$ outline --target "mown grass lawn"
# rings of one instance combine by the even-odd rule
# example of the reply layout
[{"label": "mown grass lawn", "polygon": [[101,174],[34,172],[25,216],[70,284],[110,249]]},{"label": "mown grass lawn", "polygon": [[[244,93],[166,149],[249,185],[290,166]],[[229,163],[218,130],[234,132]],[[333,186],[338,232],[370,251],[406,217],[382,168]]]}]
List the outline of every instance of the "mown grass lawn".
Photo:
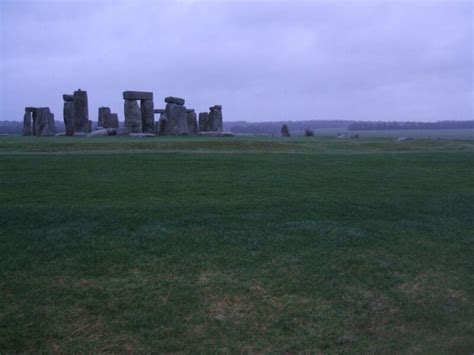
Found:
[{"label": "mown grass lawn", "polygon": [[474,142],[417,140],[404,142],[383,139],[345,140],[318,138],[170,138],[136,139],[117,137],[93,138],[63,138],[3,137],[0,142],[0,352],[77,351],[190,352],[219,351],[426,352],[474,352]]}]

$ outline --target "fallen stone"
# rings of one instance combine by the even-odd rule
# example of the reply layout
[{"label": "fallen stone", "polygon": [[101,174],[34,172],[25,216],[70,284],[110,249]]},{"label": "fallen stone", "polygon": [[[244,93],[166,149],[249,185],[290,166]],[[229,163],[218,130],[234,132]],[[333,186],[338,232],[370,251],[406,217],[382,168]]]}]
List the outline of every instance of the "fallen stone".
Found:
[{"label": "fallen stone", "polygon": [[123,92],[123,99],[126,100],[153,100],[153,93],[151,92],[131,91],[127,91]]},{"label": "fallen stone", "polygon": [[86,136],[86,133],[84,132],[75,132],[73,136],[76,137],[82,137]]},{"label": "fallen stone", "polygon": [[133,137],[142,138],[155,137],[155,134],[151,133],[129,133],[129,136]]},{"label": "fallen stone", "polygon": [[124,135],[128,135],[128,132],[126,128],[124,127],[120,128],[117,128],[116,131],[117,135],[123,136]]},{"label": "fallen stone", "polygon": [[67,134],[64,132],[59,133],[55,134],[56,137],[64,136]]},{"label": "fallen stone", "polygon": [[63,94],[63,100],[67,102],[72,102],[74,100],[74,96],[72,95],[67,94]]},{"label": "fallen stone", "polygon": [[105,129],[95,130],[91,132],[86,134],[86,137],[106,136],[117,135],[117,129],[111,128],[107,128]]},{"label": "fallen stone", "polygon": [[183,105],[185,104],[185,100],[181,98],[169,96],[165,98],[165,102],[168,103],[172,104]]},{"label": "fallen stone", "polygon": [[125,100],[124,105],[125,122],[125,126],[129,133],[142,133],[142,125],[141,112],[138,104],[136,100]]},{"label": "fallen stone", "polygon": [[396,141],[408,141],[413,140],[416,138],[410,137],[398,137],[400,138],[396,139]]}]

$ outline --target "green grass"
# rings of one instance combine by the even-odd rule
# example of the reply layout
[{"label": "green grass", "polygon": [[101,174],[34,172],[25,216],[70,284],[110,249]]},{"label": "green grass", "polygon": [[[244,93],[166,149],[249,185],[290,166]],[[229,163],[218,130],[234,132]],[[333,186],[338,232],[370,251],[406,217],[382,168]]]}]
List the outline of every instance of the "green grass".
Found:
[{"label": "green grass", "polygon": [[2,137],[0,143],[0,352],[85,351],[135,352],[266,351],[377,352],[473,353],[474,345],[474,141],[417,140],[402,142],[380,139],[345,140],[322,138],[167,138],[135,139],[119,137],[90,138],[63,138]]}]

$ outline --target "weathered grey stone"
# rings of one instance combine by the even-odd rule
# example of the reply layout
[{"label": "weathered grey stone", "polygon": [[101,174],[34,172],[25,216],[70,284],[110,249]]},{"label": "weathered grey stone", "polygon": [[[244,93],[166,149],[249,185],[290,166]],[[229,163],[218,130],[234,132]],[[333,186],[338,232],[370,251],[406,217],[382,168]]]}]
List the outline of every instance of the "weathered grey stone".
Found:
[{"label": "weathered grey stone", "polygon": [[206,112],[200,112],[198,118],[199,116],[199,130],[200,132],[204,132],[208,131],[208,118],[209,114]]},{"label": "weathered grey stone", "polygon": [[88,120],[86,125],[86,129],[85,132],[88,133],[92,132],[94,128],[93,127],[93,122],[90,120]]},{"label": "weathered grey stone", "polygon": [[193,109],[187,109],[186,111],[187,113],[194,112],[196,111]]},{"label": "weathered grey stone", "polygon": [[23,136],[31,136],[32,132],[32,116],[31,112],[25,111],[24,115],[23,124]]},{"label": "weathered grey stone", "polygon": [[35,132],[36,136],[54,136],[55,132],[54,119],[54,115],[50,111],[49,107],[44,107],[42,108],[38,108],[34,113],[36,117],[35,122]]},{"label": "weathered grey stone", "polygon": [[186,107],[184,106],[173,103],[167,103],[165,108],[166,112],[166,116],[168,120],[166,127],[166,134],[173,135],[182,135],[188,134],[188,127],[187,120]]},{"label": "weathered grey stone", "polygon": [[290,132],[287,124],[283,124],[281,130],[281,135],[284,137],[290,137]]},{"label": "weathered grey stone", "polygon": [[221,132],[223,129],[223,127],[222,106],[218,105],[217,105],[210,107],[210,110],[208,118],[208,131],[216,131]]},{"label": "weathered grey stone", "polygon": [[197,134],[198,131],[197,116],[194,110],[187,110],[187,118],[188,130],[188,134]]},{"label": "weathered grey stone", "polygon": [[139,106],[136,100],[125,100],[124,104],[125,126],[129,133],[139,133],[143,132],[142,128],[143,128],[142,124],[141,113]]},{"label": "weathered grey stone", "polygon": [[131,91],[125,91],[124,93],[123,91],[123,96],[124,100],[153,100],[153,93],[151,92]]},{"label": "weathered grey stone", "polygon": [[166,135],[167,133],[167,126],[168,120],[165,114],[161,114],[160,117],[158,124],[158,129],[157,133],[160,135]]},{"label": "weathered grey stone", "polygon": [[185,104],[185,100],[181,98],[169,96],[165,98],[165,102],[168,103],[172,104],[183,105]]},{"label": "weathered grey stone", "polygon": [[142,128],[144,133],[154,133],[154,105],[153,100],[141,100],[141,105],[140,105],[142,121]]},{"label": "weathered grey stone", "polygon": [[95,130],[86,134],[86,137],[106,136],[117,135],[117,129],[113,128],[103,128],[105,129]]},{"label": "weathered grey stone", "polygon": [[161,114],[165,113],[165,110],[163,109],[154,109],[154,114]]},{"label": "weathered grey stone", "polygon": [[151,133],[129,133],[129,136],[134,137],[140,138],[155,137],[155,134]]},{"label": "weathered grey stone", "polygon": [[66,135],[69,136],[73,136],[75,132],[74,108],[74,103],[71,101],[66,101],[64,102],[63,111],[63,118],[65,126]]},{"label": "weathered grey stone", "polygon": [[124,135],[128,135],[128,131],[126,127],[121,127],[123,128],[118,128],[116,129],[117,133],[117,135],[123,136]]},{"label": "weathered grey stone", "polygon": [[99,107],[98,110],[98,126],[101,127],[107,128],[108,127],[109,119],[110,114],[111,116],[111,111],[109,107]]},{"label": "weathered grey stone", "polygon": [[87,91],[83,91],[80,89],[75,91],[73,96],[74,108],[74,112],[75,132],[87,132],[88,126],[89,117],[88,110],[88,102]]},{"label": "weathered grey stone", "polygon": [[32,113],[36,111],[38,109],[35,107],[25,107],[25,111],[28,112]]},{"label": "weathered grey stone", "polygon": [[64,101],[68,101],[72,102],[74,100],[74,96],[72,95],[67,94],[63,94],[63,99]]},{"label": "weathered grey stone", "polygon": [[119,125],[118,114],[114,113],[111,113],[109,117],[109,120],[107,128],[119,129]]},{"label": "weathered grey stone", "polygon": [[75,132],[73,136],[76,137],[82,137],[86,136],[86,133],[84,132]]}]

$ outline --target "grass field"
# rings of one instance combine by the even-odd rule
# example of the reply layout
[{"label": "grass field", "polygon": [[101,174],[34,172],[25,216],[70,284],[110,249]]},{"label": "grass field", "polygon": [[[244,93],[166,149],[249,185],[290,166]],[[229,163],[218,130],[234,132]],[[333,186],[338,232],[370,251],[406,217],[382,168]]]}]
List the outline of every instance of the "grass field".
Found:
[{"label": "grass field", "polygon": [[420,140],[396,142],[392,139],[268,138],[161,138],[139,139],[117,137],[91,138],[67,138],[1,137],[0,150],[0,352],[111,352],[308,351],[330,353],[378,352],[469,353],[474,352],[474,141]]}]

